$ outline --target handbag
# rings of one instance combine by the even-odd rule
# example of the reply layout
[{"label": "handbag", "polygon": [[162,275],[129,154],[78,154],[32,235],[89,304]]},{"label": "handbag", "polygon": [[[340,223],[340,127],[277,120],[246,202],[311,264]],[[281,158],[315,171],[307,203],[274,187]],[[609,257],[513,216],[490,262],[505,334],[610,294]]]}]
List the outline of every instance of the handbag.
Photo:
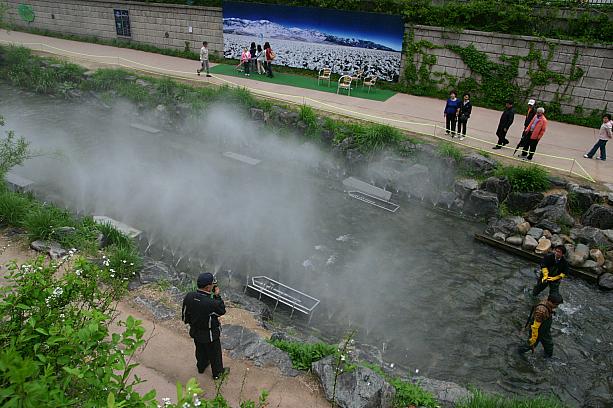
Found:
[{"label": "handbag", "polygon": [[275,55],[274,51],[270,50],[269,57],[270,55],[270,60],[274,60],[276,57],[276,53]]}]

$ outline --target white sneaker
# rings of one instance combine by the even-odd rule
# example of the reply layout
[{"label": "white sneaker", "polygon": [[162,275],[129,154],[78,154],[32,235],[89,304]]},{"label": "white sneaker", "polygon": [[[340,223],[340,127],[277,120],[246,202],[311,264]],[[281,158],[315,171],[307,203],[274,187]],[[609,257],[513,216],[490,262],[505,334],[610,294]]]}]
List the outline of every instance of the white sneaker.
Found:
[{"label": "white sneaker", "polygon": [[459,139],[461,141],[465,139],[465,136],[460,136]]},{"label": "white sneaker", "polygon": [[583,157],[586,158],[591,158],[586,154],[584,154]]}]

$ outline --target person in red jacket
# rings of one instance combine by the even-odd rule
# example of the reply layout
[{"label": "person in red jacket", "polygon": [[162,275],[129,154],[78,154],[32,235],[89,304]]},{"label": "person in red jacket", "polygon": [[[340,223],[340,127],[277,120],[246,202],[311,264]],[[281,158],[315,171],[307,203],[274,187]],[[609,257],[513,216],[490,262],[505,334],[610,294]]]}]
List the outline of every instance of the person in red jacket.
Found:
[{"label": "person in red jacket", "polygon": [[526,136],[527,143],[523,146],[522,157],[528,160],[532,160],[534,153],[539,142],[547,129],[547,120],[544,114],[545,110],[541,107],[539,107],[536,114],[524,129]]}]

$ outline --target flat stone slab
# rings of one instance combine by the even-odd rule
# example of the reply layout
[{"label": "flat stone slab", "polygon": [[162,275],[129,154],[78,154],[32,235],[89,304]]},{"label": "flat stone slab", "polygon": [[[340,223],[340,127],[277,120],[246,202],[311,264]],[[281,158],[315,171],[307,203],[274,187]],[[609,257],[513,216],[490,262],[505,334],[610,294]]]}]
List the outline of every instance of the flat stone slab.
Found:
[{"label": "flat stone slab", "polygon": [[131,122],[130,127],[147,132],[148,133],[156,134],[160,132],[160,130],[149,126],[137,123],[132,123]]},{"label": "flat stone slab", "polygon": [[222,154],[224,155],[223,156],[251,165],[255,165],[260,164],[261,160],[253,158],[247,156],[232,152],[226,152]]},{"label": "flat stone slab", "polygon": [[106,216],[98,216],[94,215],[93,218],[96,223],[103,224],[110,224],[118,230],[123,233],[130,238],[134,239],[141,235],[142,231],[139,230],[124,223],[118,221]]},{"label": "flat stone slab", "polygon": [[342,181],[344,186],[376,197],[382,199],[380,200],[388,201],[390,200],[392,193],[390,192],[365,182],[353,177],[349,177]]},{"label": "flat stone slab", "polygon": [[26,178],[18,175],[14,173],[8,172],[5,176],[5,180],[10,190],[22,192],[30,190],[34,183],[33,181]]}]

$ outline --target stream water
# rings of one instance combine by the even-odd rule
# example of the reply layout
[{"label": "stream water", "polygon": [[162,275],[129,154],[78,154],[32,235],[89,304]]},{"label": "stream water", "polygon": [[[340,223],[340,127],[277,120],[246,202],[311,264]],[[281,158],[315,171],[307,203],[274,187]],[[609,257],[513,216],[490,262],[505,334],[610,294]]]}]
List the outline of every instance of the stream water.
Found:
[{"label": "stream water", "polygon": [[[613,293],[605,293],[578,279],[568,279],[561,285],[565,301],[553,320],[554,359],[544,360],[541,349],[534,355],[519,356],[514,350],[524,336],[519,335],[532,303],[528,292],[535,280],[529,263],[473,241],[473,234],[484,227],[426,209],[414,202],[401,201],[398,213],[390,213],[348,197],[337,177],[320,177],[314,170],[318,161],[327,160],[314,147],[293,143],[288,136],[256,136],[256,125],[237,116],[226,116],[223,110],[208,116],[207,121],[186,123],[171,132],[147,133],[129,126],[137,122],[156,127],[146,114],[136,112],[126,104],[107,111],[93,98],[77,102],[34,95],[0,84],[0,113],[6,118],[7,127],[30,139],[40,155],[14,171],[30,179],[53,200],[81,213],[108,215],[145,231],[151,244],[159,244],[179,262],[207,265],[215,271],[231,269],[235,276],[260,274],[278,279],[322,300],[311,324],[327,338],[338,338],[350,328],[358,328],[358,339],[381,348],[385,360],[424,376],[472,385],[488,391],[525,395],[553,393],[573,407],[613,407]],[[229,150],[263,160],[255,167],[222,156]]]}]

